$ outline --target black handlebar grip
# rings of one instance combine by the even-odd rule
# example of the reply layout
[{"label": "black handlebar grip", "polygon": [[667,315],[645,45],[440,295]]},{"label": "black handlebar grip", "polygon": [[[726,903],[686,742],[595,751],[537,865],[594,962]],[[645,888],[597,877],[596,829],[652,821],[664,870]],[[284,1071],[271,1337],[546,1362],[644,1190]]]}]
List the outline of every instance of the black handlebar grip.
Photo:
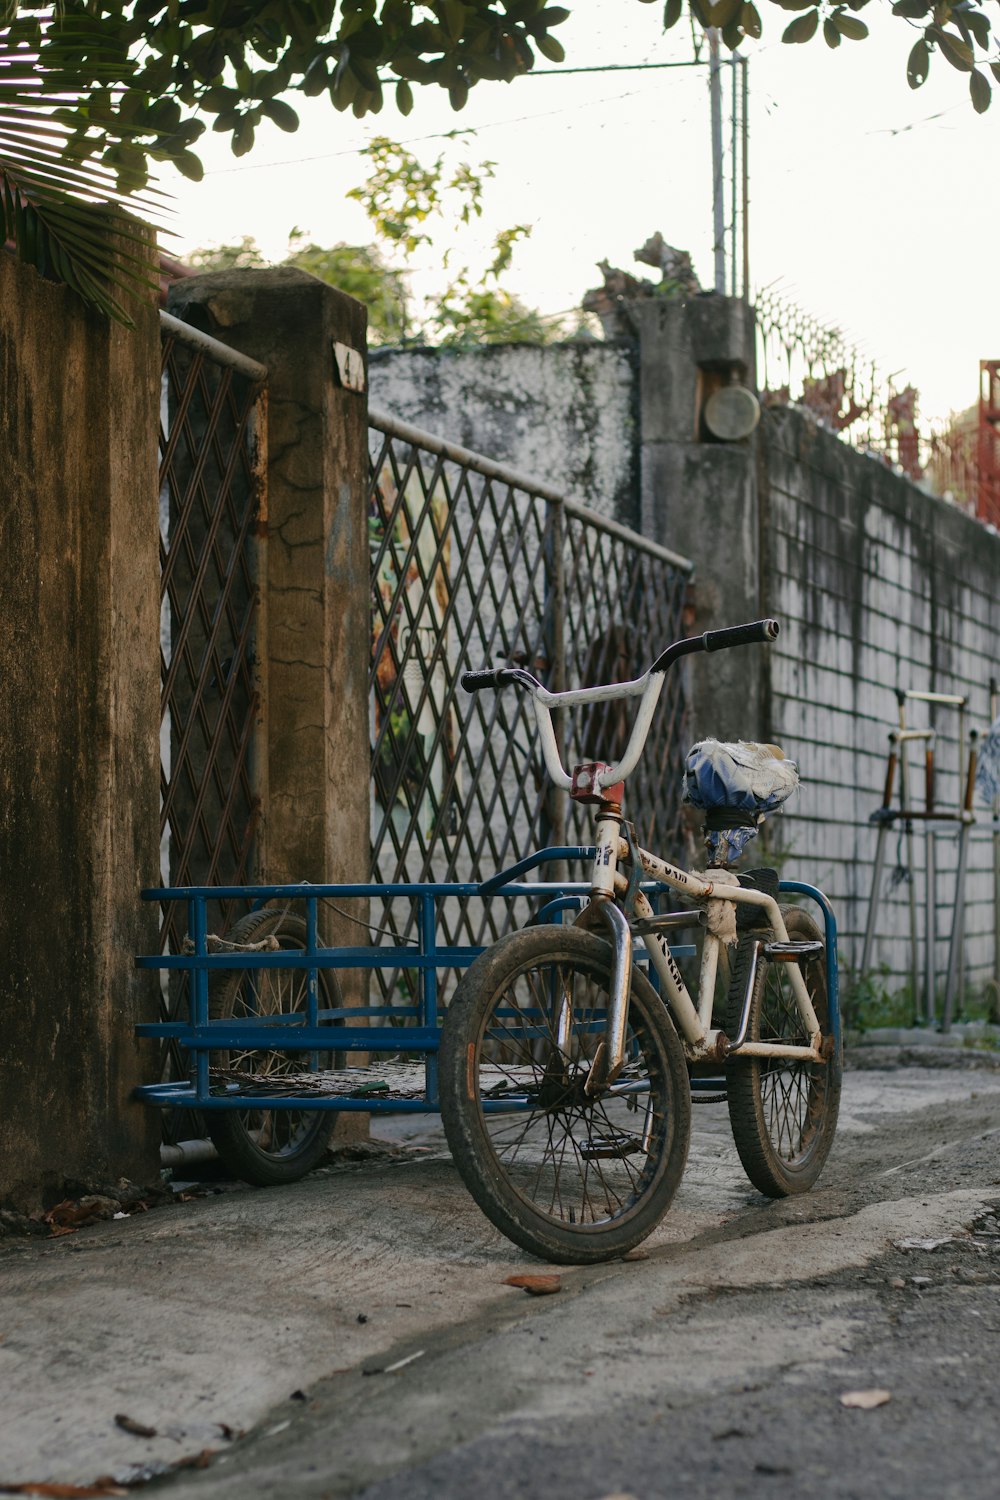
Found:
[{"label": "black handlebar grip", "polygon": [[499,689],[511,683],[520,682],[537,685],[536,680],[523,669],[506,667],[497,669],[485,669],[465,672],[460,677],[460,684],[466,692],[472,693],[487,688]]},{"label": "black handlebar grip", "polygon": [[779,621],[772,618],[714,631],[707,632],[702,636],[703,649],[708,652],[749,644],[773,641],[778,636],[780,629]]},{"label": "black handlebar grip", "polygon": [[500,685],[498,680],[501,675],[499,671],[492,669],[484,669],[476,671],[467,671],[462,673],[460,677],[460,685],[467,693],[473,693],[486,688],[496,688]]}]

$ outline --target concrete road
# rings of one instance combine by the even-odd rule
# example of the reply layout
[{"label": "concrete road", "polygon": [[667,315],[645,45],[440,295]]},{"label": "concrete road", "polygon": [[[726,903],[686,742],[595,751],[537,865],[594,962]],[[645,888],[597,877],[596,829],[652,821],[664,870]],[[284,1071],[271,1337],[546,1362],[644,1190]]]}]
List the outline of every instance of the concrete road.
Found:
[{"label": "concrete road", "polygon": [[[123,1487],[153,1478],[176,1500],[264,1497],[455,1497],[584,1500],[737,1494],[994,1498],[1000,1490],[1000,1432],[994,1395],[1000,1318],[1000,1072],[949,1067],[848,1073],[839,1140],[819,1186],[809,1196],[769,1204],[742,1177],[723,1106],[698,1109],[691,1160],[677,1201],[640,1261],[562,1272],[561,1294],[537,1300],[502,1284],[511,1270],[542,1269],[498,1236],[466,1196],[432,1125],[396,1127],[410,1145],[396,1159],[331,1169],[285,1191],[236,1190],[65,1237],[0,1249],[0,1484],[113,1478]],[[881,1390],[891,1399],[870,1410],[844,1407],[845,1392]],[[146,1438],[115,1425],[119,1414],[156,1430]],[[172,1468],[210,1450],[203,1469]]]}]

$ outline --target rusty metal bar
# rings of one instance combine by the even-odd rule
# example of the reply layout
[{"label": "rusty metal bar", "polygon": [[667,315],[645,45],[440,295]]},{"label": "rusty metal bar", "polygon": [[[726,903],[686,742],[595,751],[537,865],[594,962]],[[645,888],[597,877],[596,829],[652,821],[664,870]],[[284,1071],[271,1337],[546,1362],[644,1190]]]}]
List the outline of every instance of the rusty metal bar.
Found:
[{"label": "rusty metal bar", "polygon": [[266,367],[244,355],[188,324],[161,310],[159,315],[160,319],[161,333],[167,333],[196,352],[207,356],[216,364],[233,370],[255,384],[266,382],[268,373]]},{"label": "rusty metal bar", "polygon": [[545,482],[450,442],[415,426],[397,420],[379,408],[369,406],[369,425],[379,431],[412,445],[436,454],[486,477],[497,479],[528,494],[563,505],[566,512],[637,549],[658,557],[686,574],[692,573],[695,567],[690,560],[571,499]]}]

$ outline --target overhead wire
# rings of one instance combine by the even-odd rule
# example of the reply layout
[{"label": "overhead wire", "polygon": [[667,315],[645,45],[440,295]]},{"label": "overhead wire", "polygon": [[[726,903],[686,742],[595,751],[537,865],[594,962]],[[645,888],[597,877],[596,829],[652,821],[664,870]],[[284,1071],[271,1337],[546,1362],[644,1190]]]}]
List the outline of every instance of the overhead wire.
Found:
[{"label": "overhead wire", "polygon": [[[401,140],[398,144],[406,146],[433,140],[453,140],[465,135],[474,136],[483,131],[531,122],[636,97],[647,91],[635,89],[597,101],[590,100],[552,110],[523,115],[466,127],[455,127],[446,131],[431,132]],[[369,148],[366,144],[334,152],[270,162],[244,163],[231,167],[211,169],[205,173],[206,177],[300,165],[362,155]],[[532,70],[523,77],[626,71],[630,72],[707,65],[701,62],[685,62],[621,64],[609,64],[577,68]]]}]

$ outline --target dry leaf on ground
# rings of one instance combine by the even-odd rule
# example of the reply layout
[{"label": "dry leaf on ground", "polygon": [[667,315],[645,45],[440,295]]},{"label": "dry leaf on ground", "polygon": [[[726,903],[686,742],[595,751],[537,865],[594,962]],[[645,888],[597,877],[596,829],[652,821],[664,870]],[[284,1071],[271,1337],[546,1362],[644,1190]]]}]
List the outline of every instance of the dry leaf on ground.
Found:
[{"label": "dry leaf on ground", "polygon": [[53,1233],[64,1232],[104,1219],[112,1218],[120,1208],[120,1203],[101,1195],[86,1195],[78,1200],[64,1199],[43,1215],[43,1221],[52,1226]]},{"label": "dry leaf on ground", "polygon": [[62,1483],[26,1483],[11,1485],[0,1485],[0,1493],[53,1497],[53,1500],[86,1500],[91,1497],[128,1496],[128,1490],[109,1481],[105,1483],[99,1481],[93,1485],[84,1486]]},{"label": "dry leaf on ground", "polygon": [[145,1438],[151,1438],[157,1436],[157,1429],[142,1423],[124,1414],[120,1413],[115,1415],[114,1421],[119,1428],[134,1435]]},{"label": "dry leaf on ground", "polygon": [[170,1465],[170,1469],[203,1469],[208,1467],[214,1455],[215,1449],[205,1448],[199,1452],[181,1458],[175,1461]]},{"label": "dry leaf on ground", "polygon": [[519,1288],[532,1295],[538,1296],[558,1293],[561,1289],[561,1279],[558,1275],[550,1274],[516,1274],[505,1278],[504,1284]]}]

